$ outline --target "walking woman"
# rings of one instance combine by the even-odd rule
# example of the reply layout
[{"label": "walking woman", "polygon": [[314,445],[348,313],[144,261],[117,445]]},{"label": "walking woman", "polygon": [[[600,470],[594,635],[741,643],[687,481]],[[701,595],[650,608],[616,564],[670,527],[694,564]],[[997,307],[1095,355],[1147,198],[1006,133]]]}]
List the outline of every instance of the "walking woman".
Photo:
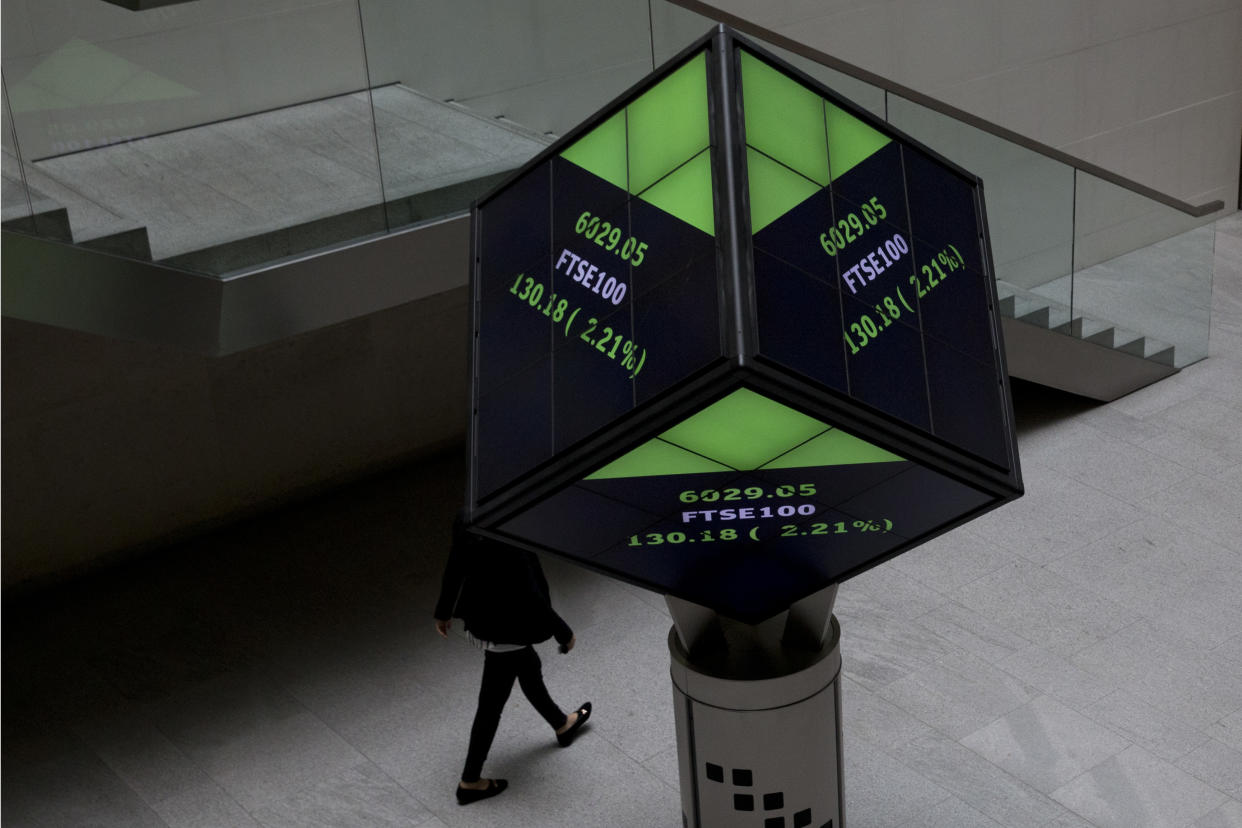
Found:
[{"label": "walking woman", "polygon": [[572,630],[552,608],[546,579],[535,554],[467,533],[460,513],[454,523],[452,544],[434,614],[436,631],[446,638],[454,617],[462,619],[469,638],[484,650],[484,667],[477,708],[471,731],[466,761],[456,793],[459,804],[465,805],[500,794],[507,788],[507,780],[481,778],[482,769],[496,732],[502,712],[515,680],[528,700],[553,729],[561,747],[569,746],[592,712],[588,701],[567,715],[554,703],[543,681],[540,658],[532,646],[555,636],[561,653],[567,653],[576,645]]}]

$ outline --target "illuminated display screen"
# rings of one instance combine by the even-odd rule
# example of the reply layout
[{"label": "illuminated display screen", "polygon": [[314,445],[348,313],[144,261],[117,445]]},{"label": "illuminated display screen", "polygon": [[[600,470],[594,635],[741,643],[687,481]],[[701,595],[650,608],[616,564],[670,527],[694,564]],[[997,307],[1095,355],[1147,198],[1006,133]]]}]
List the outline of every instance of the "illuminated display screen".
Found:
[{"label": "illuminated display screen", "polygon": [[720,356],[712,176],[710,164],[706,56],[701,53],[564,150],[544,160],[476,211],[477,287],[481,290],[476,351],[479,395],[476,421],[479,494],[484,496],[603,427]]},{"label": "illuminated display screen", "polygon": [[979,182],[724,31],[682,56],[531,164],[475,208],[471,504],[475,530],[569,558],[752,623],[1014,497],[1021,489],[1000,347]]}]

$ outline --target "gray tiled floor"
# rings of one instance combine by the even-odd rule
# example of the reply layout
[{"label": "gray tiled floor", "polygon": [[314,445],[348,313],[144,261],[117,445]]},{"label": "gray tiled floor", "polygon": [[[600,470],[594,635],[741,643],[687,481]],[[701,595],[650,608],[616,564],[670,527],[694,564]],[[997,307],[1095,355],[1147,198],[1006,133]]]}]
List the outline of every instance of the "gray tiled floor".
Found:
[{"label": "gray tiled floor", "polygon": [[[487,769],[514,784],[502,798],[462,809],[452,799],[480,667],[478,654],[460,639],[441,641],[428,620],[459,481],[458,456],[388,475],[186,544],[163,555],[43,596],[5,604],[3,809],[5,826],[626,826],[674,826],[680,823],[665,635],[670,621],[659,597],[550,560],[547,565],[558,602],[581,642],[567,658],[543,648],[548,683],[565,707],[590,697],[598,718],[572,750],[559,750],[537,715],[519,700],[508,709]],[[843,585],[837,609],[843,631],[846,801],[850,827],[1104,826],[1242,827],[1242,217],[1219,224],[1211,360],[1104,407],[1026,386],[1016,393],[1028,494],[1020,501]]]}]

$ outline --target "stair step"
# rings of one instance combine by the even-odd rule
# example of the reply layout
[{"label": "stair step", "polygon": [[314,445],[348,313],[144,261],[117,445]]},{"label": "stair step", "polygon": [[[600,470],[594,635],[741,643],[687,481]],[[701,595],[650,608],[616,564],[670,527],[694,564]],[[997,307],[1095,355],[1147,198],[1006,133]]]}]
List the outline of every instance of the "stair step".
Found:
[{"label": "stair step", "polygon": [[1057,331],[1077,338],[1090,340],[1092,337],[1114,326],[1110,323],[1089,317],[1076,317],[1069,322],[1057,327]]},{"label": "stair step", "polygon": [[72,235],[67,210],[63,207],[56,207],[29,215],[20,216],[4,220],[2,224],[4,229],[63,242],[72,243]]},{"label": "stair step", "polygon": [[1175,346],[1161,343],[1156,348],[1152,348],[1145,358],[1154,362],[1171,367],[1175,367]]},{"label": "stair step", "polygon": [[1142,338],[1140,334],[1122,329],[1114,326],[1109,327],[1093,335],[1084,337],[1085,340],[1111,348],[1121,350],[1127,345]]},{"label": "stair step", "polygon": [[148,261],[152,260],[149,236],[146,227],[136,227],[131,229],[122,231],[79,242],[81,246],[102,252],[109,253],[133,259]]},{"label": "stair step", "polygon": [[[1030,320],[1030,324],[1040,324],[1040,312],[1048,308],[1048,302],[1040,297],[1022,293],[1016,293],[1002,301],[1002,314],[1025,321],[1027,317],[1035,316]],[[1004,312],[1007,307],[1008,313]]]},{"label": "stair step", "polygon": [[1048,328],[1052,327],[1050,323],[1050,308],[1046,306],[1029,312],[1017,318],[1023,322],[1044,328]]}]

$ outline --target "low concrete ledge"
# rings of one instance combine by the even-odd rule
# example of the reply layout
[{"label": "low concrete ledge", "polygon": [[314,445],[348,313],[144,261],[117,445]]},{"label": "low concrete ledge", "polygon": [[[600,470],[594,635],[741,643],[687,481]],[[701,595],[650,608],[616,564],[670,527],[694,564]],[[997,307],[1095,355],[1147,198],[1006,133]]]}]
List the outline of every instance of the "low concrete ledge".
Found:
[{"label": "low concrete ledge", "polygon": [[332,325],[466,285],[469,261],[469,215],[462,213],[219,278],[206,276],[9,231],[3,232],[3,314],[8,317],[123,339],[172,346],[207,355],[224,355]]}]

